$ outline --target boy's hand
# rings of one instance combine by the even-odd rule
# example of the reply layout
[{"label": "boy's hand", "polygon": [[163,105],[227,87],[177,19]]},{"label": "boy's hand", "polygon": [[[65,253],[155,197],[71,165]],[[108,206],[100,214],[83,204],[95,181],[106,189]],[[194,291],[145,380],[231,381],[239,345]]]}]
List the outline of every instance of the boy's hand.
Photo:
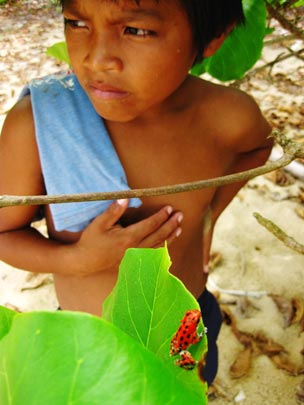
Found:
[{"label": "boy's hand", "polygon": [[173,210],[170,206],[162,208],[158,212],[143,220],[124,228],[117,223],[128,207],[128,200],[118,200],[109,206],[107,210],[97,217],[92,222],[82,233],[79,240],[70,246],[73,251],[73,274],[83,275],[83,276],[106,270],[117,269],[127,248],[156,248],[164,245],[165,241],[169,244],[177,238],[181,232],[180,224],[183,217],[180,212],[172,214]]}]

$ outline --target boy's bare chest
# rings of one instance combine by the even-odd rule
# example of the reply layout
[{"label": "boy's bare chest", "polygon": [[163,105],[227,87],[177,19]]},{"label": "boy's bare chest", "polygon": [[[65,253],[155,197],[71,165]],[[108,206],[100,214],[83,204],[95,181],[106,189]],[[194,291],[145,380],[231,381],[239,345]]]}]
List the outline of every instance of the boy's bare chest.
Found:
[{"label": "boy's bare chest", "polygon": [[[166,186],[212,178],[223,175],[227,170],[230,158],[224,151],[217,148],[211,136],[197,133],[184,126],[168,136],[164,133],[159,134],[148,132],[138,135],[116,139],[115,146],[126,174],[129,186],[133,189]],[[184,227],[191,229],[198,225],[204,214],[206,208],[209,204],[214,193],[215,189],[204,189],[199,191],[151,197],[142,199],[143,205],[140,209],[128,214],[130,222],[136,221],[154,212],[162,206],[169,204],[173,206],[174,210],[180,210],[185,214]]]},{"label": "boy's bare chest", "polygon": [[231,157],[221,149],[217,147],[210,136],[204,137],[204,134],[196,134],[184,128],[184,131],[180,131],[167,137],[163,133],[159,137],[154,134],[144,133],[140,136],[128,137],[117,140],[114,144],[126,174],[130,188],[137,188],[156,187],[195,181],[220,176],[224,174]]}]

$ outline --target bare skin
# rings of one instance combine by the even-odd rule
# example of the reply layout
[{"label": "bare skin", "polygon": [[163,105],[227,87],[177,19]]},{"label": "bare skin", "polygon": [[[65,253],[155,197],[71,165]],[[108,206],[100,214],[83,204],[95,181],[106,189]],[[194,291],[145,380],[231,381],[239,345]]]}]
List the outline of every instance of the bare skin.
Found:
[{"label": "bare skin", "polygon": [[[95,0],[68,1],[63,15],[69,20],[65,34],[74,71],[98,113],[103,117],[126,173],[131,188],[152,187],[210,178],[248,169],[262,164],[270,153],[271,143],[267,138],[270,128],[252,99],[240,91],[213,84],[187,75],[195,57],[190,24],[180,5],[174,0],[168,2],[145,0],[138,6],[128,1],[110,2]],[[29,226],[40,207],[15,207],[0,210],[0,259],[20,268],[32,271],[53,273],[59,302],[63,309],[84,311],[100,315],[102,302],[115,285],[119,264],[127,247],[159,247],[167,240],[172,263],[171,272],[181,279],[196,298],[203,292],[207,277],[204,267],[207,263],[214,224],[221,213],[243,184],[235,184],[230,186],[175,195],[145,198],[139,209],[127,209],[127,201],[116,202],[80,233],[58,232],[54,229],[50,209],[45,210],[49,234],[48,240]],[[30,99],[25,97],[8,115],[0,141],[0,194],[22,195],[45,194],[43,179],[36,143]],[[221,44],[224,37],[212,41],[204,54],[210,56]]]}]

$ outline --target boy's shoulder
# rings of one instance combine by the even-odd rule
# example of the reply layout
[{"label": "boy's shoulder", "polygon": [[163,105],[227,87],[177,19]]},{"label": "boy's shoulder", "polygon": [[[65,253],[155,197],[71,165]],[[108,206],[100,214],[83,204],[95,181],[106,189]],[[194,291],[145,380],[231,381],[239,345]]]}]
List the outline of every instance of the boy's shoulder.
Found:
[{"label": "boy's shoulder", "polygon": [[[236,88],[221,84],[214,83],[198,78],[193,78],[195,85],[195,94],[196,106],[203,112],[208,111],[208,114],[215,113],[217,118],[222,118],[221,122],[225,123],[225,120],[234,121],[235,118],[241,118],[245,119],[249,117],[253,118],[258,118],[261,114],[259,107],[253,98],[248,94]],[[253,114],[257,116],[252,116]]]},{"label": "boy's shoulder", "polygon": [[250,149],[254,144],[260,140],[265,139],[265,134],[270,133],[270,128],[255,100],[248,94],[238,89],[224,85],[214,83],[198,78],[193,78],[193,82],[195,87],[194,102],[194,108],[196,112],[197,121],[197,125],[201,124],[204,129],[207,126],[222,145],[239,151]]}]

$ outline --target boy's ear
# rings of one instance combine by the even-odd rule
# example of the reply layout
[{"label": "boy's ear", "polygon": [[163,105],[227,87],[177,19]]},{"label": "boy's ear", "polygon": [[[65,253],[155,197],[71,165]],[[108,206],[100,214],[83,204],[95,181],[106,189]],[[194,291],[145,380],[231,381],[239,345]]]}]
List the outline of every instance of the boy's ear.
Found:
[{"label": "boy's ear", "polygon": [[206,58],[212,56],[221,46],[234,27],[236,25],[234,24],[233,24],[222,34],[218,37],[213,39],[206,47],[203,52],[203,58]]}]

